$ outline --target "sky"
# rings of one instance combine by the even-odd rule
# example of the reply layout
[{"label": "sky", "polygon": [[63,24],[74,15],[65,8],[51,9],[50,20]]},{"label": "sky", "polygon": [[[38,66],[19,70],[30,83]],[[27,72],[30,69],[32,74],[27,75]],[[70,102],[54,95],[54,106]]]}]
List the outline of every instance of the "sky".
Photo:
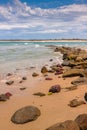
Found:
[{"label": "sky", "polygon": [[0,39],[65,39],[70,38],[68,39],[74,38],[87,39],[87,0],[0,0]]}]

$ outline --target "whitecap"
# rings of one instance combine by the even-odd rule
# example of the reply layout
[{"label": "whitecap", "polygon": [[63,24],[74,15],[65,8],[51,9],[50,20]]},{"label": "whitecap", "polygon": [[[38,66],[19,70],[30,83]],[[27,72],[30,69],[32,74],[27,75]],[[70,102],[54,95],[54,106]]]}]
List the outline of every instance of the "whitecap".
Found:
[{"label": "whitecap", "polygon": [[35,47],[36,48],[40,47],[40,45],[38,44],[36,44]]},{"label": "whitecap", "polygon": [[27,41],[26,43],[23,44],[28,45]]}]

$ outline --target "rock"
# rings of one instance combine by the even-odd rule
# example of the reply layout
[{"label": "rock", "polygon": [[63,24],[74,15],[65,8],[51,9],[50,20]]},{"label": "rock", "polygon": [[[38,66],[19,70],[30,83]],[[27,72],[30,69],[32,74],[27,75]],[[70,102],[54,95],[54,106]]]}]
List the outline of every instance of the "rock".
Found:
[{"label": "rock", "polygon": [[12,76],[12,74],[10,73],[8,73],[7,76]]},{"label": "rock", "polygon": [[67,121],[60,123],[58,123],[46,129],[47,130],[80,130],[79,127],[76,122],[71,120],[67,120]]},{"label": "rock", "polygon": [[87,104],[83,101],[81,100],[78,101],[77,99],[73,99],[73,101],[72,99],[68,105],[71,107],[75,107],[79,106],[83,104]]},{"label": "rock", "polygon": [[78,85],[87,84],[87,78],[85,77],[79,77],[79,78],[71,82],[71,84]]},{"label": "rock", "polygon": [[87,100],[87,93],[85,93],[84,98],[86,102]]},{"label": "rock", "polygon": [[77,88],[77,86],[76,85],[72,85],[74,86],[66,87],[64,88],[67,89],[69,91],[76,90]]},{"label": "rock", "polygon": [[33,106],[27,106],[25,107],[24,107],[16,111],[11,118],[11,121],[14,123],[18,124],[22,124],[32,121],[36,120],[40,115],[41,113],[39,109],[37,107]]},{"label": "rock", "polygon": [[0,101],[5,101],[10,98],[4,94],[1,94],[0,97]]},{"label": "rock", "polygon": [[87,114],[80,114],[80,115],[76,117],[75,121],[78,125],[80,128],[80,130],[87,130]]},{"label": "rock", "polygon": [[70,69],[72,70],[67,70],[67,71],[63,73],[63,77],[71,77],[78,76],[83,77],[87,77],[87,73],[82,69]]},{"label": "rock", "polygon": [[34,77],[36,77],[40,75],[34,72],[32,75]]},{"label": "rock", "polygon": [[44,74],[48,72],[48,70],[44,65],[41,70],[41,73]]},{"label": "rock", "polygon": [[48,60],[51,62],[54,60],[52,59]]},{"label": "rock", "polygon": [[61,91],[61,89],[60,85],[56,85],[52,86],[49,90],[49,92],[56,93]]},{"label": "rock", "polygon": [[22,77],[22,80],[27,80],[27,77]]},{"label": "rock", "polygon": [[11,80],[9,81],[7,81],[6,83],[7,85],[11,85],[15,82]]},{"label": "rock", "polygon": [[27,87],[24,87],[20,88],[20,90],[25,90],[26,88]]},{"label": "rock", "polygon": [[34,93],[33,95],[39,96],[42,97],[40,96],[45,96],[45,94],[41,92],[36,92],[38,93]]},{"label": "rock", "polygon": [[46,78],[44,79],[46,80],[53,80],[53,79],[48,77]]},{"label": "rock", "polygon": [[6,95],[5,96],[8,98],[13,95],[9,92],[8,92],[4,94]]}]

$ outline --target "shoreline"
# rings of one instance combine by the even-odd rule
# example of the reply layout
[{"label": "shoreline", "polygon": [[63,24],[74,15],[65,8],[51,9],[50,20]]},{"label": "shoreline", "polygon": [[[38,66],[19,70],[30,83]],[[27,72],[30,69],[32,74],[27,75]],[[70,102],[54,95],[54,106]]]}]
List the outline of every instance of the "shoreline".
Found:
[{"label": "shoreline", "polygon": [[65,40],[59,39],[55,39],[57,40],[53,39],[49,40],[50,39],[43,40],[45,39],[41,40],[0,40],[0,42],[87,42],[87,39],[77,39],[79,40],[71,39],[63,39]]}]

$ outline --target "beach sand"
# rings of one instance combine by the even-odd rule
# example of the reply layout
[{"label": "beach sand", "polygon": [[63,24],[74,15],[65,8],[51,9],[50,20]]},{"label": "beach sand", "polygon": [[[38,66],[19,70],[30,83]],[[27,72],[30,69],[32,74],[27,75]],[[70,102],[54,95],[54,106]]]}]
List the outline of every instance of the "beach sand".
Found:
[{"label": "beach sand", "polygon": [[[0,92],[1,93],[7,92],[8,91],[12,93],[13,95],[10,99],[5,102],[0,102],[0,130],[7,130],[5,129],[14,130],[44,130],[54,124],[60,122],[67,120],[74,120],[79,114],[83,113],[87,113],[87,104],[82,105],[74,108],[72,108],[69,106],[68,105],[70,100],[75,99],[79,99],[83,100],[84,94],[87,90],[87,89],[86,85],[78,86],[78,89],[71,91],[66,91],[65,87],[67,87],[71,86],[71,81],[79,77],[69,78],[67,78],[65,79],[61,77],[60,78],[56,75],[49,73],[48,75],[54,80],[45,80],[45,76],[41,75],[37,77],[33,77],[29,74],[28,76],[27,74],[27,80],[26,80],[22,83],[21,84],[19,83],[20,77],[15,76],[11,77],[11,79],[15,79],[15,83],[9,86],[8,87],[5,83],[5,79],[1,79],[0,82],[0,87],[2,87],[2,92]],[[19,109],[25,106],[29,106],[27,105],[32,105],[37,107],[40,109],[41,113],[37,120],[20,125],[21,124],[15,124],[11,122],[11,118],[14,112]],[[48,95],[49,88],[53,85],[57,85],[55,84],[60,84],[61,88],[62,88],[60,92],[59,93],[55,93],[51,95]],[[41,92],[46,94],[46,96],[41,97],[33,95],[33,94],[37,92]],[[26,89],[24,90],[20,90],[21,87],[26,87]]]}]

